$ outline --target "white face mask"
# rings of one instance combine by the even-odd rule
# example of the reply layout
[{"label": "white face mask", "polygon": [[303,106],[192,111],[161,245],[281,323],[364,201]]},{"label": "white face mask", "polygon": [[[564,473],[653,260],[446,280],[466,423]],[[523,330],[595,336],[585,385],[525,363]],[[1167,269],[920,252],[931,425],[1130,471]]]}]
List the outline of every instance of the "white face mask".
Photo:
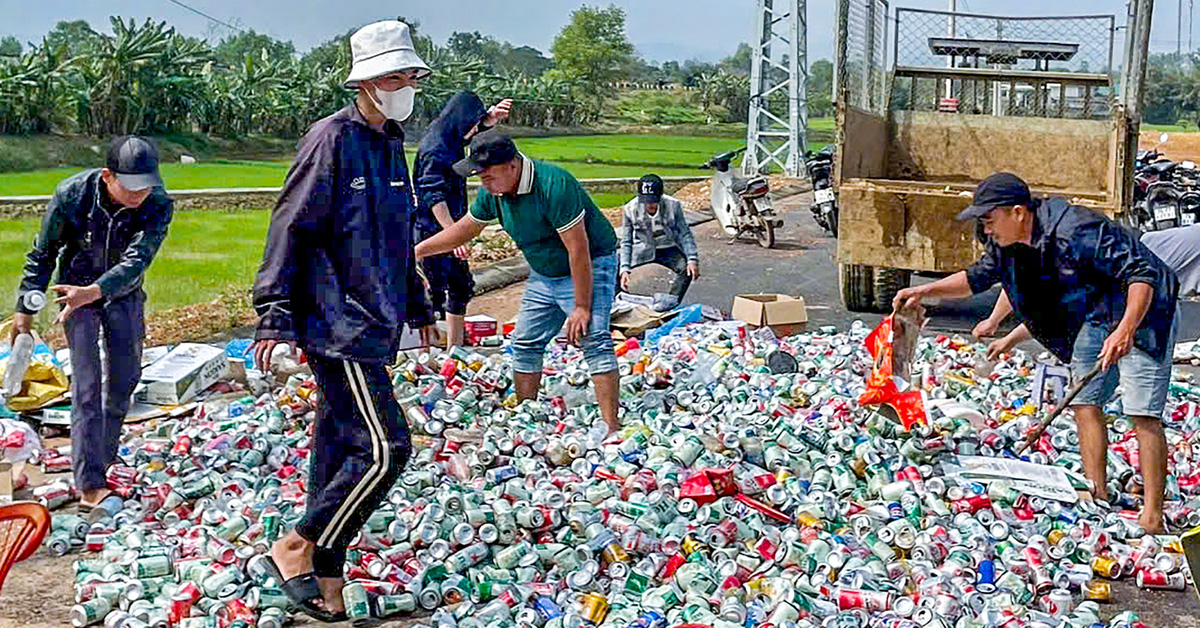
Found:
[{"label": "white face mask", "polygon": [[389,92],[376,87],[371,97],[378,110],[388,119],[403,122],[410,116],[413,110],[415,97],[415,88],[411,86],[406,86],[395,91]]}]

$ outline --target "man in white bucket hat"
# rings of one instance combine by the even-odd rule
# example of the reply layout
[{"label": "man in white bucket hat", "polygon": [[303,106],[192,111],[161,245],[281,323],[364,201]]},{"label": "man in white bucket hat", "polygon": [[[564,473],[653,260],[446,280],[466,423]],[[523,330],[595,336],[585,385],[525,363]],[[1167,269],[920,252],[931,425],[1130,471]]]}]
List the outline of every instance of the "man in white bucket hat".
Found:
[{"label": "man in white bucket hat", "polygon": [[354,103],[314,124],[305,134],[272,217],[263,258],[254,289],[254,304],[260,317],[254,350],[258,367],[266,372],[278,344],[298,346],[305,352],[321,392],[310,450],[310,468],[305,516],[296,527],[273,545],[267,567],[275,566],[287,597],[308,615],[325,622],[345,619],[341,588],[347,546],[402,472],[411,451],[408,427],[394,397],[385,367],[395,358],[403,326],[421,330],[424,343],[429,344],[431,318],[414,260],[411,221],[415,209],[401,126],[412,112],[416,80],[431,72],[413,48],[409,26],[399,21],[382,21],[363,27],[350,38],[354,64],[344,84],[359,91]]}]

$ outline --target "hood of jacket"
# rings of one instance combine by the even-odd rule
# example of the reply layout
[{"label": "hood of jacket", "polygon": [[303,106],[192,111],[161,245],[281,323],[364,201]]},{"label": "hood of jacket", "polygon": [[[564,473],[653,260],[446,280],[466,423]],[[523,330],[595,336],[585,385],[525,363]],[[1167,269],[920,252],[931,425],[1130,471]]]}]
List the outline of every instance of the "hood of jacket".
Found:
[{"label": "hood of jacket", "polygon": [[488,111],[482,100],[473,92],[466,90],[457,93],[448,101],[437,118],[431,123],[420,143],[420,152],[441,152],[454,160],[461,159],[465,154],[465,147],[468,142],[462,138],[477,123],[487,115]]}]

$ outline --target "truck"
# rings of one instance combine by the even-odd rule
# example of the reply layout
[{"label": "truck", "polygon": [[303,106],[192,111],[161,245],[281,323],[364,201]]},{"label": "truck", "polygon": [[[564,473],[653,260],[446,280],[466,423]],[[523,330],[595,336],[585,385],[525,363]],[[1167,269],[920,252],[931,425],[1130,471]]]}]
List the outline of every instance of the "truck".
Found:
[{"label": "truck", "polygon": [[942,276],[966,268],[982,254],[985,240],[980,224],[954,222],[954,216],[969,204],[977,182],[995,172],[1013,172],[1028,182],[1035,198],[1057,195],[1117,218],[1129,210],[1132,197],[1130,150],[1136,150],[1137,125],[1117,101],[1112,59],[1116,32],[1114,16],[1051,18],[1010,17],[897,8],[890,69],[886,62],[886,26],[887,4],[881,0],[841,0],[836,74],[838,96],[834,173],[838,210],[837,258],[841,298],[850,311],[890,311],[895,293],[911,284],[913,275]]}]

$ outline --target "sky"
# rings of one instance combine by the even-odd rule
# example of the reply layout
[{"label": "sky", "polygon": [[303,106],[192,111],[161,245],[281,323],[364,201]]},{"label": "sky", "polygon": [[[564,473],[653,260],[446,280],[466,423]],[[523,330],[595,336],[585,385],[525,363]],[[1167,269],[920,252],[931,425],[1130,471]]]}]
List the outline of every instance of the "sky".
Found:
[{"label": "sky", "polygon": [[[574,0],[443,0],[420,2],[386,2],[362,0],[263,0],[242,1],[213,0],[0,0],[0,36],[14,35],[22,42],[37,41],[60,20],[87,19],[97,31],[110,32],[108,15],[164,20],[186,34],[217,39],[231,31],[175,3],[186,4],[221,21],[293,42],[301,52],[363,23],[403,15],[419,20],[423,31],[442,43],[455,31],[477,31],[514,44],[534,46],[548,55],[555,34],[568,22],[571,11],[585,3]],[[740,43],[752,39],[755,26],[754,0],[614,0],[626,11],[628,37],[643,57],[652,61],[697,59],[714,62],[732,53]],[[810,61],[832,57],[835,0],[808,0],[808,47]],[[959,11],[1011,15],[1045,15],[1046,0],[957,0]],[[1156,3],[1151,47],[1154,52],[1175,51],[1178,19],[1177,1],[1161,0]],[[1053,11],[1059,15],[1116,14],[1118,24],[1124,24],[1125,0],[1056,0]],[[952,0],[892,0],[892,7],[945,9]],[[1183,0],[1184,48],[1188,38],[1188,0]],[[592,0],[590,4],[607,6],[609,0]],[[1200,32],[1196,32],[1194,42],[1200,48]]]}]

